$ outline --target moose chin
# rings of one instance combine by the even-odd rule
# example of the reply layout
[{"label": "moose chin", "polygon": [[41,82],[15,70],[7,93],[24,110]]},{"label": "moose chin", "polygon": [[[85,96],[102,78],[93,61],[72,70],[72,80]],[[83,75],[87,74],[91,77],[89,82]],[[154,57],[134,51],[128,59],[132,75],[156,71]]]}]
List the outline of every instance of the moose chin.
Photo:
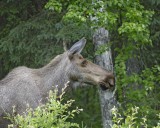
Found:
[{"label": "moose chin", "polygon": [[22,66],[14,69],[3,79],[0,82],[0,128],[6,128],[8,123],[3,117],[7,113],[12,113],[12,106],[15,106],[16,112],[20,114],[26,110],[28,104],[33,108],[37,107],[41,101],[45,103],[45,100],[48,95],[49,90],[54,90],[56,87],[53,85],[58,85],[58,94],[61,94],[61,91],[64,86],[66,82],[70,81],[69,86],[71,87],[75,85],[75,83],[79,83],[76,85],[86,84],[90,84],[94,85],[99,86],[104,90],[114,87],[114,76],[112,72],[109,72],[97,65],[86,59],[80,54],[84,47],[86,43],[86,40],[87,39],[83,38],[77,42],[67,51],[62,54],[57,56],[46,65],[44,67],[37,69],[33,69]]}]

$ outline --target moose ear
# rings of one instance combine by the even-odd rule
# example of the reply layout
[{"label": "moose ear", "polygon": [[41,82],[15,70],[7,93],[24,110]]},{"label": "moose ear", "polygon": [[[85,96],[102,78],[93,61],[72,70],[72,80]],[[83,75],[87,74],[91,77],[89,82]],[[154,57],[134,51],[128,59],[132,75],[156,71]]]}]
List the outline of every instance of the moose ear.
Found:
[{"label": "moose ear", "polygon": [[69,52],[69,56],[71,56],[75,54],[80,54],[83,49],[84,48],[86,43],[86,39],[83,37],[82,39],[77,42],[70,48]]}]

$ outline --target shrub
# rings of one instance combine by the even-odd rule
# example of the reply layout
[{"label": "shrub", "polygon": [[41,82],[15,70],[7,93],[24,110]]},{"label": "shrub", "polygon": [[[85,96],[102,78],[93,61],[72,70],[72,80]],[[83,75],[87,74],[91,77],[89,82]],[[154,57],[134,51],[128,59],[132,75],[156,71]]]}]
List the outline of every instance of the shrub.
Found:
[{"label": "shrub", "polygon": [[[79,112],[83,110],[77,107],[77,108],[73,110],[69,110],[69,109],[74,101],[75,100],[69,100],[65,103],[62,103],[63,99],[62,97],[64,93],[64,90],[61,96],[60,94],[59,100],[57,100],[57,91],[54,92],[52,91],[49,92],[48,102],[45,104],[38,106],[37,108],[33,109],[29,107],[27,109],[22,115],[19,114],[14,116],[8,115],[8,117],[7,118],[11,120],[12,124],[9,125],[9,128],[13,128],[18,126],[20,128],[68,128],[72,127],[79,128],[79,125],[76,123],[69,122],[75,115],[77,113],[81,113]],[[14,110],[13,108],[13,112],[14,114]]]},{"label": "shrub", "polygon": [[[145,116],[140,119],[138,117],[139,107],[132,107],[130,111],[129,109],[124,115],[123,117],[119,112],[118,109],[114,107],[112,110],[113,118],[113,123],[114,123],[112,127],[113,128],[138,128],[142,127],[144,128],[148,128],[148,126],[146,122],[147,122],[147,120],[146,116]],[[159,121],[158,123],[157,121],[157,126],[153,127],[154,128],[160,128],[160,120]],[[156,115],[159,117],[159,120],[160,118],[160,113]]]}]

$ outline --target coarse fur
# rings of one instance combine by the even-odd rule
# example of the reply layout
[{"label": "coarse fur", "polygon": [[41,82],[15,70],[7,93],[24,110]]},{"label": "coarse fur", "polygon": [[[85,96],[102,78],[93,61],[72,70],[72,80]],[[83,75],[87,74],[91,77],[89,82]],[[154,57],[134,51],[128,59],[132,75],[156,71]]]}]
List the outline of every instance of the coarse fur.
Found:
[{"label": "coarse fur", "polygon": [[94,64],[91,62],[83,58],[80,54],[80,53],[84,47],[86,40],[83,38],[74,45],[72,47],[69,51],[65,52],[62,54],[55,57],[50,63],[43,67],[38,69],[33,69],[22,66],[23,67],[18,67],[12,70],[5,78],[0,81],[0,128],[4,128],[7,127],[8,122],[6,123],[7,120],[3,119],[5,115],[5,113],[12,113],[12,106],[15,106],[16,112],[20,114],[25,111],[28,105],[32,108],[38,107],[37,106],[41,103],[45,103],[46,98],[48,95],[49,90],[54,90],[57,85],[58,89],[58,93],[60,94],[62,89],[69,80],[71,84],[68,86],[73,86],[75,82],[78,86],[84,83],[90,83],[96,85],[102,85],[106,87],[107,88],[114,85],[114,78],[113,74],[106,71],[99,66]]}]

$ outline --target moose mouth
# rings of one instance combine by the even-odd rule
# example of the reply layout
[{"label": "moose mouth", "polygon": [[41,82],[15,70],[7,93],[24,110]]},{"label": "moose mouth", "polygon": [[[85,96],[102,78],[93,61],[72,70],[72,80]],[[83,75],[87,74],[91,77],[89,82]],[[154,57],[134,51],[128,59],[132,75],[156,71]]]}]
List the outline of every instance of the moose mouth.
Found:
[{"label": "moose mouth", "polygon": [[102,90],[106,90],[110,88],[111,87],[110,83],[108,83],[100,82],[99,84]]}]

